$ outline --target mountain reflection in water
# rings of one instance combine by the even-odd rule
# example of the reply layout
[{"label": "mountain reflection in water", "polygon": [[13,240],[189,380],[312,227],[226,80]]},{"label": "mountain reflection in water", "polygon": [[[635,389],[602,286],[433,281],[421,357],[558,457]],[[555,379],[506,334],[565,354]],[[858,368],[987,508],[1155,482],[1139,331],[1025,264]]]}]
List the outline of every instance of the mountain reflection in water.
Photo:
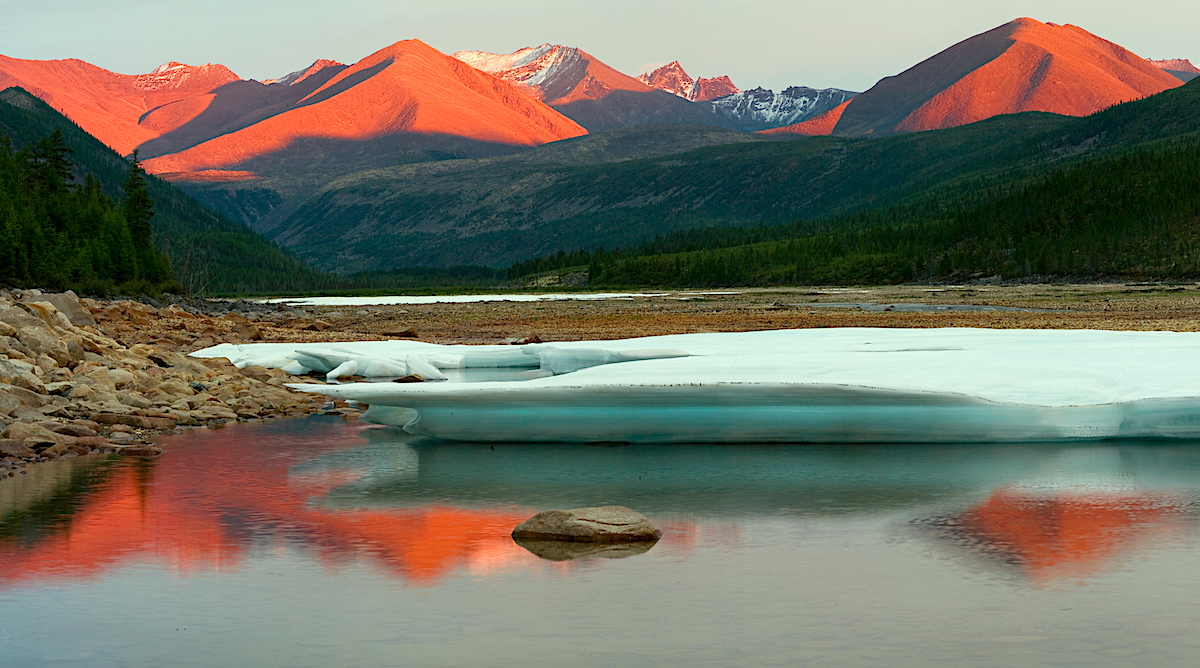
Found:
[{"label": "mountain reflection in water", "polygon": [[738,542],[740,517],[828,518],[898,514],[919,528],[918,535],[963,555],[986,555],[977,563],[1014,566],[1029,583],[1098,576],[1132,550],[1196,534],[1200,457],[1188,446],[1119,445],[1075,446],[643,446],[611,447],[440,443],[324,418],[196,431],[171,438],[168,454],[155,461],[79,460],[35,470],[23,490],[0,488],[0,588],[95,578],[132,565],[151,564],[179,574],[232,572],[258,550],[297,545],[331,570],[366,562],[409,584],[429,586],[458,570],[479,574],[515,569],[569,571],[579,563],[542,561],[509,538],[511,528],[541,509],[615,503],[635,507],[666,531],[655,551],[685,558],[700,539]]}]

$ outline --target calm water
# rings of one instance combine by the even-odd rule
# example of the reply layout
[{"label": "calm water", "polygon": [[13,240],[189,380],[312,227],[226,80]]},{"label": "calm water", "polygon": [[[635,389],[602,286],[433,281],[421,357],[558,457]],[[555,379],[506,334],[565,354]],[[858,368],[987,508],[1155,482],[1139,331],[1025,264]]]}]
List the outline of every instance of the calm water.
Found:
[{"label": "calm water", "polygon": [[[632,665],[793,666],[1194,666],[1200,663],[1200,444],[1102,443],[1080,446],[626,446],[442,444],[324,417],[192,432],[171,438],[169,454],[153,462],[70,459],[0,483],[0,663],[4,666],[628,666]],[[510,541],[511,528],[540,509],[626,504],[648,515],[666,534],[649,552],[620,559],[543,560]]]}]

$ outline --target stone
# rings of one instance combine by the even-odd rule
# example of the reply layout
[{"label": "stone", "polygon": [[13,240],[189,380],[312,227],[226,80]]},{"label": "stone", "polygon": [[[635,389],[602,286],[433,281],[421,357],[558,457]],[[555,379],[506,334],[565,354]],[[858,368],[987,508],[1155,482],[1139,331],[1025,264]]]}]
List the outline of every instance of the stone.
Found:
[{"label": "stone", "polygon": [[108,369],[107,372],[109,379],[115,389],[124,389],[136,383],[137,379],[133,373],[124,369]]},{"label": "stone", "polygon": [[167,430],[174,429],[176,425],[174,421],[166,418],[110,413],[100,413],[91,417],[94,421],[100,424],[117,425],[125,425],[144,429]]},{"label": "stone", "polygon": [[0,321],[8,324],[16,330],[29,326],[38,327],[48,327],[47,323],[40,318],[31,314],[24,309],[15,306],[10,308],[0,309]]},{"label": "stone", "polygon": [[46,394],[45,383],[38,377],[35,365],[23,361],[0,358],[0,383],[5,383],[17,387],[21,387],[39,394]]},{"label": "stone", "polygon": [[15,457],[20,458],[33,456],[37,453],[22,442],[14,439],[5,438],[0,440],[0,455],[7,457]]},{"label": "stone", "polygon": [[540,558],[551,561],[565,561],[596,558],[615,559],[625,558],[645,553],[655,546],[658,541],[650,540],[610,543],[565,541],[561,540],[535,540],[514,538],[514,542]]},{"label": "stone", "polygon": [[52,330],[42,327],[21,327],[17,334],[18,340],[37,355],[45,355],[52,359],[59,366],[66,366],[72,362],[72,356],[67,344],[57,333]]},{"label": "stone", "polygon": [[29,439],[38,439],[38,442],[61,443],[71,443],[75,441],[74,437],[62,434],[57,434],[45,428],[31,423],[17,422],[0,431],[0,437],[23,442],[30,446]]},{"label": "stone", "polygon": [[69,424],[57,423],[56,425],[47,427],[50,431],[61,434],[77,437],[93,437],[98,436],[98,432],[95,430],[86,426],[78,424]]},{"label": "stone", "polygon": [[400,383],[415,383],[426,382],[423,377],[417,374],[410,374],[394,380],[393,382]]},{"label": "stone", "polygon": [[170,317],[186,319],[194,319],[196,316],[177,305],[173,304],[159,310],[159,315],[165,317]]},{"label": "stone", "polygon": [[419,338],[417,332],[411,328],[403,328],[393,327],[391,328],[387,328],[381,333],[383,336],[399,338]]},{"label": "stone", "polygon": [[116,453],[125,457],[129,457],[150,458],[159,456],[163,454],[163,450],[155,446],[144,444],[132,444],[128,445],[116,446]]},{"label": "stone", "polygon": [[514,539],[589,542],[614,542],[657,541],[663,534],[643,515],[623,506],[603,506],[568,510],[554,510],[541,512],[516,527],[511,534]]},{"label": "stone", "polygon": [[69,331],[73,326],[67,317],[60,312],[53,304],[43,301],[29,301],[17,305],[44,322],[48,326],[64,330]]},{"label": "stone", "polygon": [[15,337],[17,332],[16,328],[6,322],[0,321],[0,337]]},{"label": "stone", "polygon": [[72,290],[62,293],[42,294],[40,300],[51,304],[75,326],[95,326],[97,323],[90,310],[78,297]]}]

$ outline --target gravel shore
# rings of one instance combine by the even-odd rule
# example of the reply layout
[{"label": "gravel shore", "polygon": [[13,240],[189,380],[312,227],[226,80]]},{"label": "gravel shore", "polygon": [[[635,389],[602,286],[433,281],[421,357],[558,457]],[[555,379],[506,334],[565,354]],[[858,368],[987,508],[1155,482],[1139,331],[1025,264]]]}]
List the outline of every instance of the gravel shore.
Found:
[{"label": "gravel shore", "polygon": [[491,302],[352,307],[312,306],[190,299],[98,301],[78,298],[72,293],[48,294],[35,290],[0,291],[0,478],[16,476],[30,463],[98,454],[152,457],[162,453],[160,436],[181,429],[331,411],[353,420],[357,411],[283,388],[284,383],[311,380],[257,367],[238,370],[226,361],[189,358],[187,353],[220,343],[349,341],[406,338],[436,343],[491,343],[623,338],[678,333],[824,327],[917,327],[1064,328],[1200,331],[1200,286],[1123,284],[1043,285],[909,286],[873,288],[807,288],[663,293],[659,295],[591,301]]}]

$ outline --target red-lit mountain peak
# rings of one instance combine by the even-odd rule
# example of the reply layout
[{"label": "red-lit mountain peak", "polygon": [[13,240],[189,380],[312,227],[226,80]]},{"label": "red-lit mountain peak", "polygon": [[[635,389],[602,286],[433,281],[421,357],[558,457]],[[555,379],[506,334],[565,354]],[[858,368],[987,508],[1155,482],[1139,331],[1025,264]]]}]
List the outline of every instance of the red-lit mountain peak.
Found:
[{"label": "red-lit mountain peak", "polygon": [[496,54],[478,51],[463,51],[455,53],[454,57],[480,70],[505,80],[528,88],[533,95],[551,105],[561,105],[582,100],[598,100],[617,90],[645,93],[654,89],[637,79],[621,73],[580,49],[561,45],[544,44],[537,47],[524,48],[510,54]]},{"label": "red-lit mountain peak", "polygon": [[364,140],[397,133],[450,136],[491,143],[530,146],[586,134],[581,127],[506,82],[477,70],[416,40],[406,40],[386,47],[339,72],[289,109],[245,128],[214,138],[181,152],[147,161],[147,168],[157,173],[191,172],[218,167],[229,167],[256,157],[282,150],[301,138]]},{"label": "red-lit mountain peak", "polygon": [[209,64],[194,67],[170,61],[148,74],[136,75],[118,74],[76,59],[46,61],[22,60],[0,56],[0,89],[19,85],[79,124],[83,129],[120,153],[127,154],[139,145],[160,135],[159,129],[138,126],[140,117],[157,107],[189,97],[207,93],[239,78],[225,66]]},{"label": "red-lit mountain peak", "polygon": [[898,75],[881,80],[872,89],[854,98],[843,112],[832,134],[856,136],[899,133],[954,127],[1001,114],[1038,111],[1081,117],[1120,103],[1139,99],[1183,84],[1179,79],[1123,48],[1075,26],[1043,23],[1029,18],[1021,18],[955,45]]},{"label": "red-lit mountain peak", "polygon": [[694,79],[685,72],[678,60],[670,63],[651,72],[640,75],[638,79],[652,88],[668,92],[690,101],[707,101],[741,92],[732,82],[728,76]]}]

